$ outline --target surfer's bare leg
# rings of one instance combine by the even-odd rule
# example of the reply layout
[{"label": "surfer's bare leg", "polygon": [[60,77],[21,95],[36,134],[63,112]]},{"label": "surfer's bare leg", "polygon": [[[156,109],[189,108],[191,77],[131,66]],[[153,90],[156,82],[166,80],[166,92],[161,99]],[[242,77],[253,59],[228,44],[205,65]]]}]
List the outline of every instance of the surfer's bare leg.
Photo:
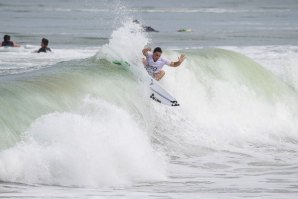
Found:
[{"label": "surfer's bare leg", "polygon": [[158,81],[165,75],[165,71],[161,70],[160,72],[154,74],[154,79]]}]

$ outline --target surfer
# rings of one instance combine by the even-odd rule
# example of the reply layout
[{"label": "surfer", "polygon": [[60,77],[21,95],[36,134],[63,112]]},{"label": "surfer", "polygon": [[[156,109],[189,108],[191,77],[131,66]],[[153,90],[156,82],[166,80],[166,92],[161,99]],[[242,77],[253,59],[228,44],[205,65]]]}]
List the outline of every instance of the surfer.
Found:
[{"label": "surfer", "polygon": [[4,35],[3,41],[4,40],[1,44],[0,47],[20,47],[20,45],[15,43],[16,42],[10,41],[10,35]]},{"label": "surfer", "polygon": [[36,52],[38,53],[43,52],[47,53],[45,52],[51,52],[51,50],[52,49],[48,48],[48,43],[49,43],[48,39],[44,38],[42,38],[41,43],[41,48],[37,51]]},{"label": "surfer", "polygon": [[148,32],[160,32],[156,30],[150,26],[146,26],[141,24],[138,20],[133,20],[133,23],[140,24],[143,30],[143,31]]},{"label": "surfer", "polygon": [[158,81],[165,75],[165,71],[163,70],[162,69],[164,65],[167,65],[173,67],[178,67],[185,59],[185,55],[183,54],[178,57],[178,61],[172,62],[174,61],[170,61],[161,57],[162,51],[163,50],[159,47],[156,47],[153,51],[153,53],[149,52],[151,51],[151,48],[144,48],[142,51],[143,55],[147,58],[145,59],[143,59],[143,63],[149,75],[151,76]]}]

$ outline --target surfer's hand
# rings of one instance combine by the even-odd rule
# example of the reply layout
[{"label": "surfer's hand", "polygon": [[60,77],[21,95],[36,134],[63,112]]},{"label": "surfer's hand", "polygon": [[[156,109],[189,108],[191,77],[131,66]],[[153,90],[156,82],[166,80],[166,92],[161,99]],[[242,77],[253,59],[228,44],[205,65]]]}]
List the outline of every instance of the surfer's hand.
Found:
[{"label": "surfer's hand", "polygon": [[179,58],[178,56],[178,62],[181,64],[185,59],[186,57],[183,53],[182,56],[181,54]]},{"label": "surfer's hand", "polygon": [[142,50],[147,52],[152,50],[151,49],[150,47],[149,47],[145,48]]},{"label": "surfer's hand", "polygon": [[151,51],[151,48],[149,46],[148,48],[144,48],[142,51],[143,55],[147,57],[148,55],[148,51]]},{"label": "surfer's hand", "polygon": [[180,66],[180,65],[185,59],[186,58],[184,54],[182,54],[182,56],[181,54],[179,58],[178,56],[178,61],[174,62],[170,62],[172,63],[168,66],[174,67],[176,67]]}]

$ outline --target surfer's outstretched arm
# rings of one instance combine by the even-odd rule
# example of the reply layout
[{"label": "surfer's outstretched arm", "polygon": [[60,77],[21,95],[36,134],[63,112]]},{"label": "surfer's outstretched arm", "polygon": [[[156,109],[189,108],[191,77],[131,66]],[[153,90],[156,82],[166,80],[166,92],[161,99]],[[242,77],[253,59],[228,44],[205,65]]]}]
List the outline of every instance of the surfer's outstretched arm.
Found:
[{"label": "surfer's outstretched arm", "polygon": [[168,66],[174,67],[177,67],[181,65],[181,64],[185,59],[186,57],[183,53],[182,56],[181,54],[179,58],[178,56],[178,61],[174,62],[170,62],[172,63]]}]

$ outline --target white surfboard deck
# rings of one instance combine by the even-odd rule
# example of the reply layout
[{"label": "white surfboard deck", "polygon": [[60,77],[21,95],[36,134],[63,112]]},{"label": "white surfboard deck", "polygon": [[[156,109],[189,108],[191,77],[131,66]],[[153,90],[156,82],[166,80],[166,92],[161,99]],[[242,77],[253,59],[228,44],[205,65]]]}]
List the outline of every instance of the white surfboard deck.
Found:
[{"label": "white surfboard deck", "polygon": [[179,106],[179,104],[177,100],[167,91],[155,80],[150,77],[151,81],[150,85],[149,86],[151,90],[150,98],[162,104],[170,106]]},{"label": "white surfboard deck", "polygon": [[[148,75],[146,75],[146,79],[148,79],[144,81],[147,83],[148,82],[150,90],[150,98],[159,103],[170,106],[179,106],[179,104],[177,100],[167,91],[155,80],[150,76]],[[125,66],[129,66],[129,63],[128,63],[124,61],[113,61],[114,64]]]}]

